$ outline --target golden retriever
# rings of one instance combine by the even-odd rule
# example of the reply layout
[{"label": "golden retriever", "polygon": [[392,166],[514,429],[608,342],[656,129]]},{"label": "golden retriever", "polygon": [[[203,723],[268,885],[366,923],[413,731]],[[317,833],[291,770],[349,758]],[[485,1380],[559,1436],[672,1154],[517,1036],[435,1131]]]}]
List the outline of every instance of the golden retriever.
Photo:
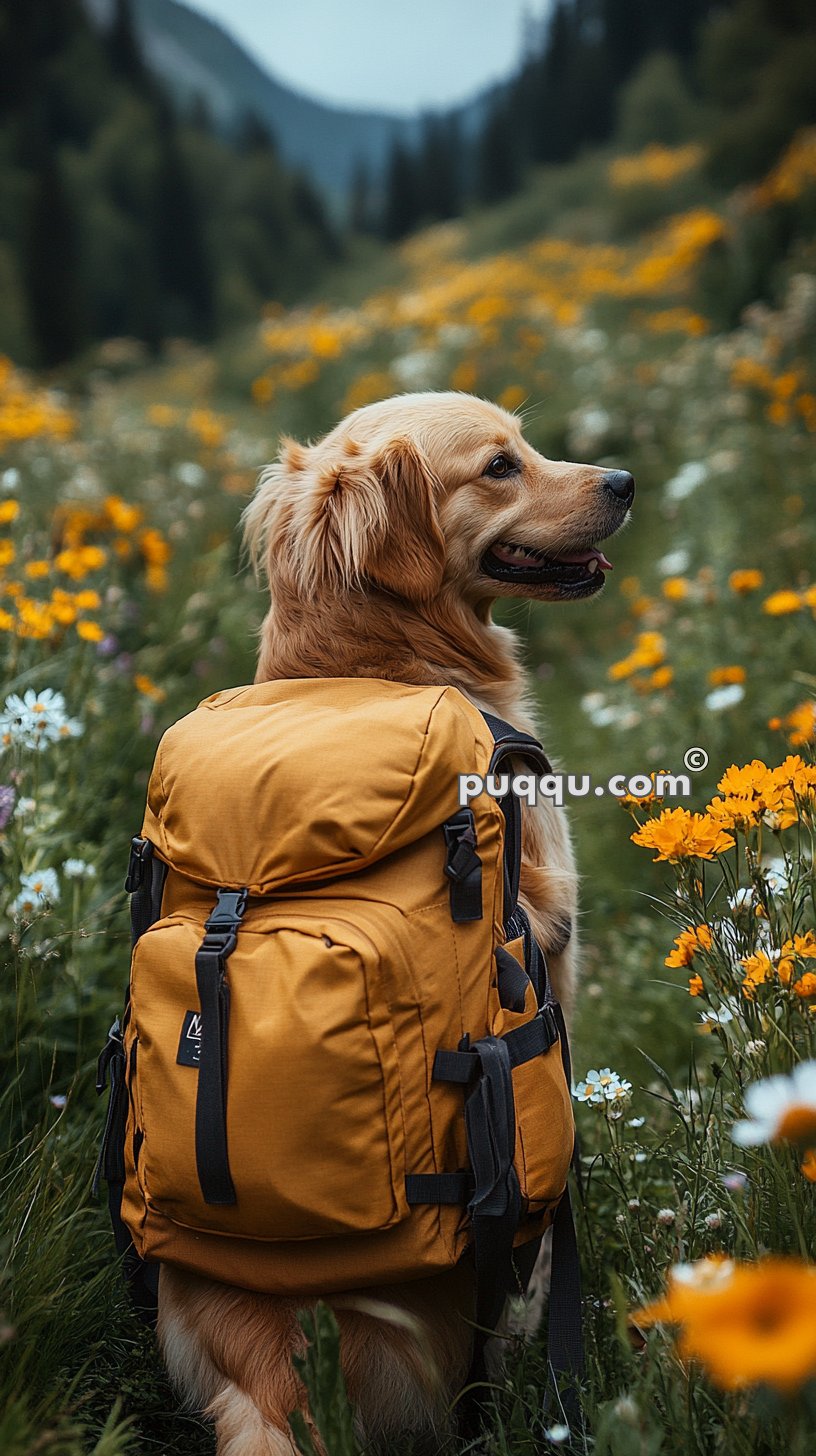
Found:
[{"label": "golden retriever", "polygon": [[[609,563],[596,543],[620,529],[631,506],[635,482],[624,472],[546,459],[524,439],[518,419],[493,403],[454,392],[404,395],[358,409],[313,446],[284,440],[278,461],[266,469],[245,516],[246,539],[269,584],[271,603],[262,629],[257,681],[318,676],[368,676],[418,684],[453,684],[479,706],[530,732],[537,730],[513,632],[492,622],[491,605],[501,595],[564,603],[599,592]],[[171,1375],[186,1397],[214,1419],[220,1456],[291,1456],[287,1414],[304,1401],[290,1358],[303,1344],[295,1300],[231,1288],[164,1266],[159,1285],[159,1339]],[[386,1441],[402,1432],[433,1432],[469,1369],[474,1284],[466,1261],[444,1275],[330,1300],[340,1322],[344,1373],[361,1435],[368,1441]],[[525,815],[521,893],[547,957],[556,994],[568,1009],[574,990],[576,878],[565,814],[545,801]]]}]

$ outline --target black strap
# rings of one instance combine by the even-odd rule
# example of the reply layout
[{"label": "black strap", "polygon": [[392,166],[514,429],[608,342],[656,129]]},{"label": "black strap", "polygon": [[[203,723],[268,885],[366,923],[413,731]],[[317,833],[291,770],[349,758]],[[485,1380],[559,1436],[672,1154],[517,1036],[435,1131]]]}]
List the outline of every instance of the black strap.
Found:
[{"label": "black strap", "polygon": [[161,915],[161,906],[165,882],[168,874],[168,865],[156,857],[154,847],[150,840],[137,836],[132,839],[127,877],[125,883],[125,890],[131,894],[131,917],[132,941],[134,945],[139,938]]},{"label": "black strap", "polygon": [[469,1157],[476,1186],[467,1207],[471,1219],[476,1280],[475,1338],[471,1378],[483,1378],[485,1344],[496,1325],[513,1280],[513,1241],[521,1213],[521,1193],[513,1161],[515,1149],[515,1117],[511,1062],[506,1040],[489,1036],[474,1044],[473,1051],[478,1055],[481,1074],[465,1101],[465,1117]]},{"label": "black strap", "polygon": [[[513,757],[520,758],[537,774],[550,774],[552,769],[540,743],[530,734],[515,728],[505,721],[484,711],[483,716],[494,739],[494,748],[489,767],[490,774],[495,774],[505,760]],[[521,867],[521,804],[517,796],[510,789],[499,801],[505,816],[504,919],[508,921],[517,905]]]},{"label": "black strap", "polygon": [[405,1190],[407,1202],[411,1205],[420,1204],[447,1205],[464,1205],[468,1203],[473,1193],[473,1179],[469,1171],[461,1170],[454,1173],[410,1174],[405,1177]]},{"label": "black strap", "polygon": [[[548,1051],[558,1038],[559,1033],[556,1012],[557,1003],[546,1003],[531,1020],[507,1033],[499,1039],[506,1049],[510,1070]],[[481,1068],[479,1049],[484,1043],[479,1042],[471,1046],[454,1051],[439,1049],[434,1058],[433,1079],[467,1086],[477,1077]]]},{"label": "black strap", "polygon": [[455,923],[466,923],[482,919],[482,862],[477,851],[477,841],[473,811],[463,807],[442,825],[447,849],[445,873],[450,881],[450,897],[451,917]]},{"label": "black strap", "polygon": [[201,1045],[196,1102],[195,1147],[198,1177],[205,1203],[229,1207],[237,1202],[229,1166],[227,1139],[227,1049],[229,1014],[229,990],[226,980],[226,961],[236,946],[238,929],[245,910],[248,892],[218,889],[215,908],[205,923],[205,935],[195,958],[195,968],[201,1015]]}]

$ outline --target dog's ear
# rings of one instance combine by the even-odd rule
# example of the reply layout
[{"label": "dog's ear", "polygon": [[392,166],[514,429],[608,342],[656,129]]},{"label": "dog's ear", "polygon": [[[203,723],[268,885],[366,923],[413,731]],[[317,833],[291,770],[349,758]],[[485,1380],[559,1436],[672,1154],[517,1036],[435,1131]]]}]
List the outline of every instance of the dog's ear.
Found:
[{"label": "dog's ear", "polygon": [[445,558],[444,540],[439,524],[435,496],[438,485],[424,456],[412,442],[398,439],[370,458],[355,444],[346,447],[340,460],[318,463],[319,450],[298,471],[290,471],[291,501],[287,532],[299,592],[306,597],[321,582],[343,592],[372,582],[409,599],[424,600],[434,594],[441,584]]}]

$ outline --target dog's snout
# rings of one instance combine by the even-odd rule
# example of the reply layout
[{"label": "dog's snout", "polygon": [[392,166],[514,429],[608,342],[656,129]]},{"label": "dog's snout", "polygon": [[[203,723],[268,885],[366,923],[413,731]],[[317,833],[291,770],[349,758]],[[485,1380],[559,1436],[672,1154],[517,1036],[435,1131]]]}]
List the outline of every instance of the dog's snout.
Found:
[{"label": "dog's snout", "polygon": [[602,478],[603,487],[612,494],[622,503],[628,507],[632,503],[635,493],[635,482],[632,474],[622,469],[606,472]]}]

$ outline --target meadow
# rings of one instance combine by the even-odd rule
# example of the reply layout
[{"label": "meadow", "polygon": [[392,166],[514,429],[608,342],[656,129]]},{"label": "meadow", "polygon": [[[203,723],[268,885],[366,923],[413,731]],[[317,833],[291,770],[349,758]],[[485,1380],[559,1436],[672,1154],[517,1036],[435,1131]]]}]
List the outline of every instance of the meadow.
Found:
[{"label": "meadow", "polygon": [[[112,341],[55,387],[0,363],[0,647],[4,660],[0,729],[0,1008],[2,1203],[0,1214],[0,1449],[9,1456],[211,1451],[207,1429],[177,1409],[146,1333],[131,1313],[114,1263],[104,1203],[90,1193],[102,1112],[94,1093],[94,1059],[122,997],[130,952],[123,876],[157,739],[165,726],[217,688],[251,679],[263,598],[241,558],[238,517],[281,432],[313,438],[350,408],[404,389],[454,387],[523,411],[529,439],[548,455],[630,468],[639,482],[633,526],[609,548],[616,568],[600,601],[565,608],[504,605],[498,615],[522,633],[552,756],[572,774],[682,772],[687,749],[706,751],[688,801],[579,799],[570,807],[582,876],[583,987],[573,1042],[576,1112],[582,1143],[580,1210],[588,1364],[582,1395],[587,1431],[569,1431],[547,1388],[544,1343],[513,1349],[479,1450],[509,1456],[566,1448],[615,1456],[805,1453],[816,1423],[816,975],[816,891],[813,868],[816,708],[813,434],[816,429],[816,135],[802,133],[758,185],[727,196],[711,194],[698,145],[592,158],[541,177],[516,199],[475,219],[432,227],[389,253],[372,246],[335,275],[315,303],[267,311],[256,327],[210,351],[178,341],[151,365],[128,340]],[[330,1456],[356,1451],[333,1386],[330,1330],[309,1378],[331,1393],[325,1427]],[[767,301],[750,301],[756,262],[785,238]]]}]

